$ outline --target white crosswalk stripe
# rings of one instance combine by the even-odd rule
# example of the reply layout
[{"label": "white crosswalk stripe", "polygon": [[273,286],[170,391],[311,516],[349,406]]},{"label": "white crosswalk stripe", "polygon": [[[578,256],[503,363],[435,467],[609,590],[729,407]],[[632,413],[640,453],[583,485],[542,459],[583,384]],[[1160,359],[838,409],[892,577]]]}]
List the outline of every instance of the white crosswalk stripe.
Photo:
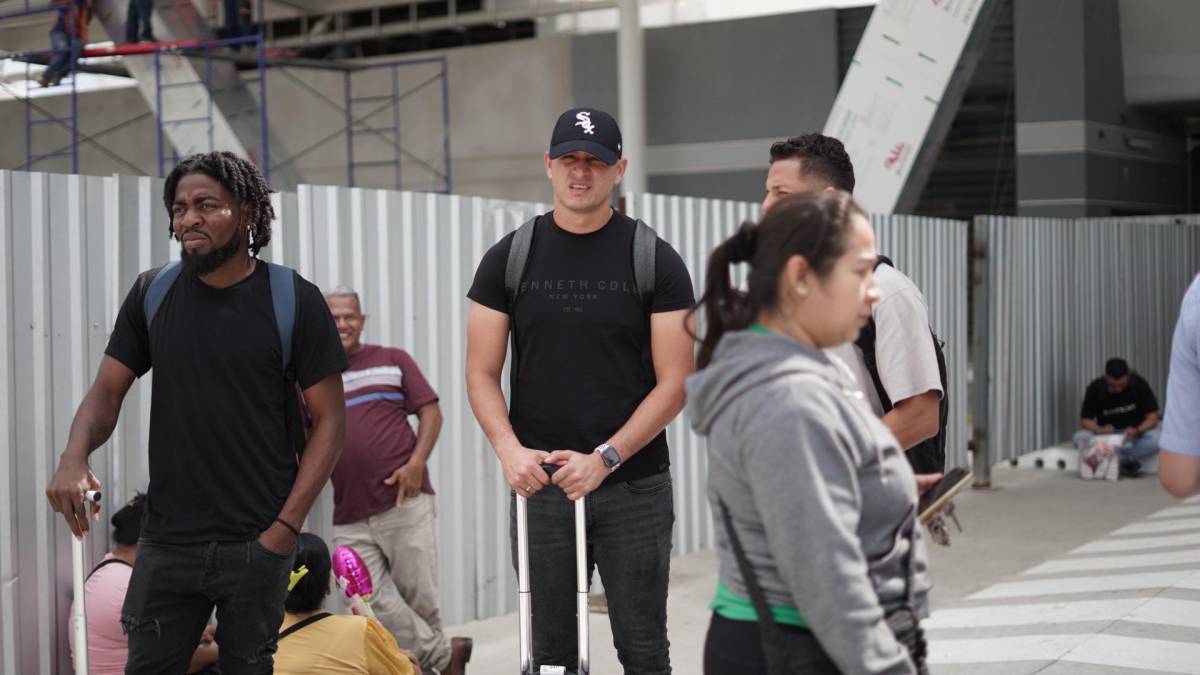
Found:
[{"label": "white crosswalk stripe", "polygon": [[1138,569],[1196,563],[1200,563],[1200,549],[1128,555],[1053,560],[1039,565],[1025,572],[1024,575],[1038,575],[1103,570]]},{"label": "white crosswalk stripe", "polygon": [[1125,551],[1137,551],[1188,546],[1200,546],[1200,532],[1169,535],[1142,537],[1124,537],[1104,539],[1081,546],[1071,551],[1070,554],[1086,554]]},{"label": "white crosswalk stripe", "polygon": [[1138,523],[1121,528],[1111,533],[1115,535],[1129,535],[1200,530],[1200,517],[1190,519],[1166,520]]},{"label": "white crosswalk stripe", "polygon": [[1113,668],[1124,668],[1200,675],[1200,645],[1181,642],[1111,635],[1039,635],[980,639],[947,640],[930,644],[929,663],[933,665],[1023,661],[1064,661]]},{"label": "white crosswalk stripe", "polygon": [[1200,504],[1194,505],[1186,505],[1173,507],[1165,509],[1154,514],[1150,517],[1155,519],[1164,518],[1170,518],[1193,517],[1200,516]]},{"label": "white crosswalk stripe", "polygon": [[999,582],[968,596],[962,606],[938,610],[923,623],[929,638],[929,661],[935,675],[942,673],[968,673],[984,664],[1031,663],[1013,671],[1034,672],[1042,662],[1072,663],[1081,672],[1093,669],[1115,674],[1128,671],[1200,674],[1200,600],[1193,592],[1200,591],[1200,517],[1200,496],[1120,528],[1101,539],[1079,546],[1065,555],[1034,566],[1015,579]]}]

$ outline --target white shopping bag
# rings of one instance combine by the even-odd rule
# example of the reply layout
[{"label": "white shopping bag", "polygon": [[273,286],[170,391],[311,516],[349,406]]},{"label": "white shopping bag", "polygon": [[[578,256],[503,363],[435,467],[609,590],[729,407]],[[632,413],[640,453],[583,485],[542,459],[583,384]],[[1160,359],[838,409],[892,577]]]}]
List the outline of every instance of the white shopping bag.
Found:
[{"label": "white shopping bag", "polygon": [[1125,440],[1123,434],[1104,434],[1093,436],[1082,443],[1080,450],[1080,460],[1079,464],[1081,477],[1086,480],[1103,480],[1114,481],[1118,480],[1119,468],[1119,450]]}]

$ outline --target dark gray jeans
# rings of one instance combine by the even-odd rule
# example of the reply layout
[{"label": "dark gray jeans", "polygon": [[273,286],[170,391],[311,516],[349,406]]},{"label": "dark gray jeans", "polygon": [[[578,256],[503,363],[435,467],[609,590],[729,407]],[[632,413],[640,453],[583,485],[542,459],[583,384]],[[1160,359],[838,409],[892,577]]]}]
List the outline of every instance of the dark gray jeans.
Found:
[{"label": "dark gray jeans", "polygon": [[[604,585],[615,646],[626,675],[663,675],[671,673],[666,623],[666,607],[672,532],[674,520],[672,482],[668,471],[653,476],[604,485],[587,497],[588,575],[597,568]],[[577,670],[574,506],[560,489],[551,484],[531,497],[527,506],[534,664],[565,665],[570,670]],[[510,535],[514,568],[516,564],[516,532],[515,495],[510,497]]]},{"label": "dark gray jeans", "polygon": [[184,673],[215,606],[217,611],[220,670],[225,675],[272,673],[278,631],[282,622],[289,575],[296,551],[281,556],[254,541],[187,544],[163,544],[140,540],[137,556],[122,612],[122,625],[130,640],[126,675]]}]

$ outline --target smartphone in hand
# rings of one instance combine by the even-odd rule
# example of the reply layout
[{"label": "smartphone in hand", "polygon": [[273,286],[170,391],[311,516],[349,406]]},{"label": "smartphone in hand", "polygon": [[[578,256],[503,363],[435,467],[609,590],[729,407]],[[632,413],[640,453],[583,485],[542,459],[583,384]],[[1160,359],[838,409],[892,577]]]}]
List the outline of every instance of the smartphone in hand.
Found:
[{"label": "smartphone in hand", "polygon": [[918,508],[919,519],[925,524],[943,509],[948,502],[963,489],[971,484],[974,477],[973,472],[964,468],[955,468],[945,473],[942,479],[923,493],[920,498]]}]

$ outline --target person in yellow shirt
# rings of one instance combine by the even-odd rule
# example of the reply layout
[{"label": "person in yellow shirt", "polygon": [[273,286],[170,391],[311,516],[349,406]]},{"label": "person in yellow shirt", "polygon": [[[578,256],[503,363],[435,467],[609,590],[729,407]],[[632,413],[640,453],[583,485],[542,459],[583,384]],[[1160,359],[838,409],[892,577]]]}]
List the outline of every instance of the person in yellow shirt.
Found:
[{"label": "person in yellow shirt", "polygon": [[285,605],[286,613],[279,633],[274,672],[278,675],[354,674],[359,675],[420,675],[420,669],[414,670],[414,660],[400,648],[393,637],[378,621],[363,616],[330,614],[322,609],[325,597],[332,591],[331,558],[327,545],[320,537],[307,532],[300,535],[297,542],[297,552]]}]

